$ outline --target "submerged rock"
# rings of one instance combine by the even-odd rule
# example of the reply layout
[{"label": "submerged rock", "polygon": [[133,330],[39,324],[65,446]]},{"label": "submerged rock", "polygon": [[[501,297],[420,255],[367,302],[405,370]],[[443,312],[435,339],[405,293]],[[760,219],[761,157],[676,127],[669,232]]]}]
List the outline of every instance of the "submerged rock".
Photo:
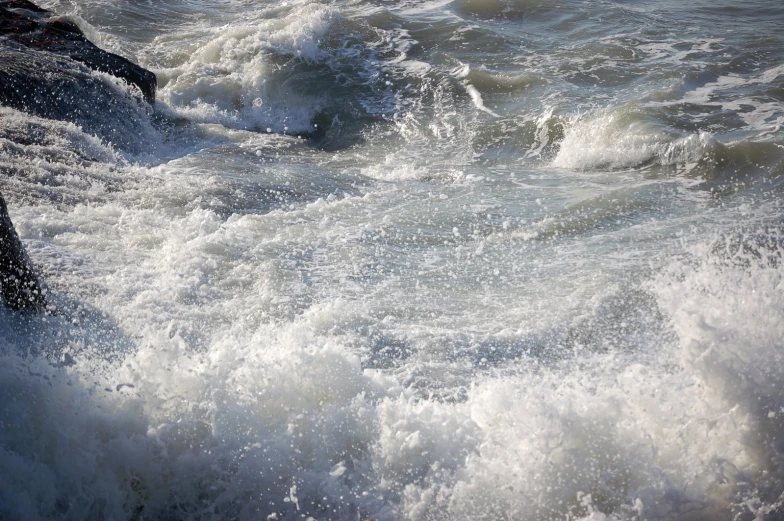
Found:
[{"label": "submerged rock", "polygon": [[46,307],[46,298],[39,279],[12,224],[4,198],[0,193],[0,290],[7,306],[16,310],[25,309],[39,311]]},{"label": "submerged rock", "polygon": [[[155,74],[118,55],[100,49],[87,39],[78,26],[71,21],[57,17],[53,13],[25,0],[0,0],[0,49],[4,48],[9,51],[35,50],[41,53],[63,57],[82,64],[91,69],[113,75],[138,88],[148,103],[154,103],[157,87],[157,79]],[[27,94],[24,87],[0,82],[0,91],[9,91],[12,87],[16,93],[5,92],[5,98],[23,99]],[[39,68],[39,74],[42,79],[47,70]],[[26,85],[31,90],[35,88],[35,83]],[[5,65],[0,61],[0,74]],[[38,61],[47,61],[45,57],[41,56]]]}]

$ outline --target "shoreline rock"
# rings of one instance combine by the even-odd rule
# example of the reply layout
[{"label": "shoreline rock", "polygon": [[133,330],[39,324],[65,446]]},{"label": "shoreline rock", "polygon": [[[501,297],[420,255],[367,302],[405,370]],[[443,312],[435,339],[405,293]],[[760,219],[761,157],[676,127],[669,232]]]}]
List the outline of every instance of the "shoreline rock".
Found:
[{"label": "shoreline rock", "polygon": [[43,311],[46,307],[47,301],[41,282],[29,259],[10,218],[4,198],[0,193],[0,290],[7,306],[12,309],[17,310]]},{"label": "shoreline rock", "polygon": [[[100,133],[103,138],[116,142],[124,138],[112,128],[111,121],[129,114],[123,108],[127,94],[118,94],[116,87],[91,74],[88,69],[112,75],[139,89],[144,100],[151,104],[155,101],[157,82],[155,74],[118,55],[102,50],[89,41],[76,24],[26,0],[0,0],[0,104],[32,115],[50,119],[69,121],[82,125],[88,133]],[[44,311],[47,305],[45,290],[11,221],[5,200],[0,192],[0,293],[8,307],[15,310]]]},{"label": "shoreline rock", "polygon": [[90,42],[74,22],[57,16],[50,11],[41,8],[27,0],[0,0],[0,48],[4,47],[12,49],[25,48],[68,58],[91,69],[113,75],[136,87],[140,90],[145,101],[154,104],[157,88],[157,79],[154,73],[137,65],[124,57],[103,50]]}]

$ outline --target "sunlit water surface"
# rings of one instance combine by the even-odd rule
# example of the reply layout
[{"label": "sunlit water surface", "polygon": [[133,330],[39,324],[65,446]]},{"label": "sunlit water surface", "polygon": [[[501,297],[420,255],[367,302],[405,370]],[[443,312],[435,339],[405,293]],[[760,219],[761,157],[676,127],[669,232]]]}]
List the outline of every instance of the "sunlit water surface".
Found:
[{"label": "sunlit water surface", "polygon": [[[0,519],[133,520],[700,520],[784,519],[784,237],[784,6],[777,1],[365,0],[264,2],[260,0],[46,1],[41,5],[73,17],[92,40],[153,70],[159,77],[159,101],[151,107],[122,92],[112,113],[95,110],[89,121],[53,122],[0,107],[0,183],[19,233],[49,286],[52,315],[26,316],[0,309]],[[85,94],[84,106],[102,106]]]}]

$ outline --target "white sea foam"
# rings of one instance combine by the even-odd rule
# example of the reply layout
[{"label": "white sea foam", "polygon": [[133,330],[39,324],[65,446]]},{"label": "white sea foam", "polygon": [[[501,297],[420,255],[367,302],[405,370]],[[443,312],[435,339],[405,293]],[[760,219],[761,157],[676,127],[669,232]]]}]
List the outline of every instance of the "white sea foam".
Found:
[{"label": "white sea foam", "polygon": [[[126,269],[109,273],[111,248],[97,271],[79,273],[81,279],[104,279],[120,291],[95,300],[99,308],[124,308],[114,335],[128,335],[136,347],[118,363],[108,362],[77,334],[65,342],[66,364],[13,354],[30,346],[29,327],[49,335],[78,326],[73,317],[30,318],[23,327],[11,313],[3,312],[2,416],[4,422],[1,467],[19,478],[6,484],[4,512],[14,518],[63,515],[70,520],[94,515],[124,517],[143,505],[146,514],[160,517],[177,504],[174,516],[221,511],[245,519],[303,512],[349,518],[358,513],[380,519],[494,519],[501,515],[521,519],[608,514],[614,519],[631,519],[636,512],[651,520],[689,511],[692,519],[711,519],[729,509],[760,509],[778,499],[776,451],[784,432],[778,419],[784,409],[780,353],[784,288],[776,251],[761,261],[752,256],[728,261],[703,247],[692,261],[677,261],[649,285],[670,320],[678,339],[655,338],[644,356],[588,355],[574,364],[545,368],[535,358],[518,361],[513,376],[477,380],[460,404],[418,399],[388,376],[363,368],[352,351],[324,334],[335,324],[353,320],[352,307],[339,303],[315,307],[291,323],[265,322],[265,298],[293,294],[267,286],[277,277],[266,262],[253,277],[241,263],[227,270],[232,249],[213,249],[217,239],[237,247],[256,219],[239,219],[223,225],[199,211],[180,222],[155,226],[169,234],[155,256],[139,264],[145,283]],[[244,299],[226,298],[248,283],[257,288]],[[101,209],[84,222],[104,222],[111,214]],[[132,216],[114,212],[110,219],[125,223]],[[145,234],[142,220],[134,216],[136,234]],[[174,316],[162,303],[181,307]],[[81,248],[96,248],[80,239]]]},{"label": "white sea foam", "polygon": [[777,480],[782,476],[774,454],[784,431],[778,419],[784,400],[780,384],[781,313],[784,309],[781,267],[752,260],[752,267],[716,259],[702,251],[696,265],[677,262],[651,285],[678,334],[677,342],[657,346],[653,358],[598,357],[564,372],[521,367],[520,376],[486,381],[472,389],[465,404],[451,405],[393,400],[383,405],[380,450],[382,477],[403,483],[415,476],[418,481],[405,487],[403,495],[407,518],[492,519],[505,516],[516,519],[562,518],[567,515],[631,520],[640,515],[645,519],[716,519],[725,510],[764,512],[763,502],[778,502]]},{"label": "white sea foam", "polygon": [[270,53],[301,59],[307,62],[319,62],[326,55],[318,45],[336,19],[336,12],[326,8],[302,7],[283,17],[261,21],[256,24],[218,28],[213,38],[198,49],[183,65],[159,72],[165,85],[159,95],[175,112],[196,121],[221,123],[226,126],[260,130],[270,128],[275,132],[295,133],[312,130],[311,120],[319,109],[321,102],[316,96],[297,93],[296,86],[275,81],[274,73],[280,66],[272,62]]},{"label": "white sea foam", "polygon": [[[568,5],[526,0],[441,3],[339,3],[329,8],[307,2],[236,6],[232,23],[217,28],[201,18],[167,36],[133,44],[158,60],[162,103],[155,114],[139,110],[151,150],[130,154],[68,123],[46,121],[0,109],[0,169],[14,174],[2,184],[16,228],[50,286],[51,316],[24,315],[0,307],[0,517],[11,519],[326,520],[431,521],[581,519],[588,521],[760,519],[782,506],[784,284],[781,261],[777,103],[761,94],[737,122],[746,140],[735,144],[699,122],[746,84],[718,81],[692,93],[694,105],[709,107],[683,127],[647,106],[625,105],[650,78],[637,77],[619,93],[569,87],[572,43],[531,42],[529,28],[558,35],[595,27]],[[344,58],[357,83],[328,93],[380,117],[350,145],[327,151],[304,140],[267,133],[305,131],[327,100],[309,81],[339,75]],[[721,158],[732,147],[733,169],[758,160],[766,191],[758,199],[741,187],[726,196],[696,185],[694,166]],[[675,67],[697,52],[709,61],[721,42],[698,37],[693,44],[639,47],[654,66]],[[79,12],[110,18],[125,7],[100,1]],[[773,90],[781,71],[767,68],[755,77]],[[665,181],[644,169],[650,165],[674,167]],[[173,127],[167,135],[147,125],[151,115]],[[566,17],[550,17],[540,26],[536,17],[552,6]],[[584,103],[605,106],[575,115]],[[123,41],[120,29],[103,41]],[[197,2],[194,11],[222,6]],[[762,231],[744,236],[740,226]],[[504,116],[487,118],[481,107]]]},{"label": "white sea foam", "polygon": [[552,164],[555,167],[594,170],[607,169],[625,169],[638,167],[651,163],[670,166],[678,166],[687,170],[692,169],[715,145],[709,133],[702,133],[682,138],[676,138],[656,129],[635,115],[619,110],[606,113],[577,116],[565,124],[564,135]]}]

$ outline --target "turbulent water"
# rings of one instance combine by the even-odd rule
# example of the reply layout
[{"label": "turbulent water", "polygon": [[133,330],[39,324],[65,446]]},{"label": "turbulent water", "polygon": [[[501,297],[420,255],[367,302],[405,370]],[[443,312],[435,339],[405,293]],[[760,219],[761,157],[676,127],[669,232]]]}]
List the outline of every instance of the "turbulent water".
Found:
[{"label": "turbulent water", "polygon": [[[358,0],[266,2],[262,0],[45,0],[41,5],[74,19],[93,41],[154,71],[160,80],[158,102],[148,106],[111,76],[92,73],[100,88],[65,101],[62,120],[46,120],[0,106],[0,184],[20,236],[49,286],[50,314],[32,315],[0,309],[0,518],[4,520],[593,520],[784,520],[784,7],[779,0],[451,0]],[[117,99],[111,110],[101,109],[107,92]]]}]

